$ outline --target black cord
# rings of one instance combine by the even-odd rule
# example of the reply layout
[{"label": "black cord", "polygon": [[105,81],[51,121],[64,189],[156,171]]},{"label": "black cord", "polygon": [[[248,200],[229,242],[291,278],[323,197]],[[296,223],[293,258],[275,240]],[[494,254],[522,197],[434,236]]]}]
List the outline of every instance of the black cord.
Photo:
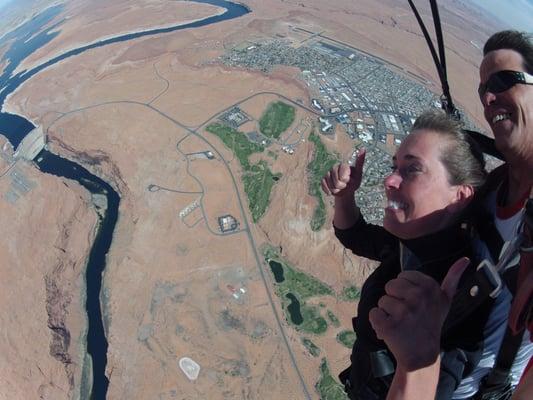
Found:
[{"label": "black cord", "polygon": [[[442,88],[443,93],[441,97],[442,107],[446,113],[460,121],[460,114],[453,103],[447,78],[446,62],[445,57],[445,49],[440,18],[438,10],[437,0],[429,0],[430,2],[439,54],[437,55],[434,44],[420,15],[412,0],[407,0],[418,22],[428,46],[438,73]],[[474,131],[464,129],[464,131],[472,137],[478,144],[484,153],[491,155],[504,161],[502,154],[495,148],[493,139]]]},{"label": "black cord", "polygon": [[429,34],[421,17],[412,1],[413,0],[408,0],[410,6],[418,22],[426,41],[430,51],[439,75],[441,82],[444,80],[444,72],[442,71],[442,67],[434,46]]}]

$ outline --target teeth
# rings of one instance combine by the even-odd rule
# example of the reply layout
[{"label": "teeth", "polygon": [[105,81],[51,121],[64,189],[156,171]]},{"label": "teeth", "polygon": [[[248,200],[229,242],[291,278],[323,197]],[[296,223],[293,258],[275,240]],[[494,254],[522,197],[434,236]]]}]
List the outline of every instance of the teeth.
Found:
[{"label": "teeth", "polygon": [[493,117],[492,119],[492,123],[495,123],[503,120],[508,119],[510,118],[510,114],[506,113],[504,114],[499,114]]},{"label": "teeth", "polygon": [[404,209],[406,208],[406,204],[398,201],[390,200],[388,202],[388,207],[394,210]]}]

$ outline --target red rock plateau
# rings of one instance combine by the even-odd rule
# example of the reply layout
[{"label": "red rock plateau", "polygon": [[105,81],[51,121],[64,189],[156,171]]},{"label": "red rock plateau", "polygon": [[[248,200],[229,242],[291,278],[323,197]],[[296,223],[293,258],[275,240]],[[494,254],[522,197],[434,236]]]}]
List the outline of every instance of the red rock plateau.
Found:
[{"label": "red rock plateau", "polygon": [[[120,213],[103,280],[105,299],[103,311],[107,320],[109,399],[292,399],[319,398],[315,388],[322,356],[327,359],[333,376],[348,365],[349,351],[336,340],[337,333],[350,328],[357,305],[329,295],[309,300],[334,312],[341,324],[311,339],[321,350],[321,357],[312,357],[301,343],[302,334],[286,321],[271,274],[259,249],[266,243],[282,249],[284,260],[330,286],[337,293],[351,284],[360,285],[372,267],[368,261],[346,254],[334,238],[330,223],[332,209],[328,204],[328,221],[322,230],[313,233],[309,223],[317,200],[309,195],[307,166],[313,156],[314,145],[306,139],[291,157],[273,144],[274,157],[261,156],[281,178],[274,186],[267,211],[257,224],[252,223],[238,161],[217,137],[205,131],[205,124],[236,103],[253,119],[248,130],[253,130],[268,104],[281,96],[310,105],[310,96],[297,68],[279,67],[268,73],[224,66],[216,58],[241,42],[284,38],[296,44],[307,38],[293,27],[316,31],[386,60],[399,73],[411,72],[431,82],[429,89],[439,94],[437,75],[428,50],[407,2],[396,0],[329,0],[242,0],[253,11],[242,17],[202,27],[112,44],[67,59],[35,75],[6,100],[5,109],[25,116],[46,130],[51,151],[78,162],[112,185],[121,195]],[[30,164],[16,164],[36,185],[27,195],[13,204],[1,198],[2,256],[0,398],[13,399],[78,399],[81,371],[85,361],[84,267],[95,232],[96,216],[89,194],[72,182],[43,174]],[[186,1],[78,1],[66,2],[60,36],[27,59],[21,69],[33,66],[75,47],[119,34],[188,21],[219,13],[220,8]],[[440,1],[449,76],[455,100],[481,125],[482,116],[475,89],[481,53],[478,48],[495,28],[461,0]],[[186,355],[202,366],[198,379],[191,383],[179,368],[178,360]],[[329,149],[347,157],[353,146],[344,134],[323,140]],[[221,235],[217,217],[231,213],[239,222],[239,233]],[[82,154],[103,159],[99,165],[84,164]],[[418,2],[427,24],[431,24],[427,3]],[[299,106],[296,119],[317,119]],[[215,159],[191,157],[191,153],[211,151]],[[247,290],[237,301],[228,286]],[[8,191],[9,179],[4,174],[0,180],[2,193]],[[69,344],[58,332],[70,332]]]}]

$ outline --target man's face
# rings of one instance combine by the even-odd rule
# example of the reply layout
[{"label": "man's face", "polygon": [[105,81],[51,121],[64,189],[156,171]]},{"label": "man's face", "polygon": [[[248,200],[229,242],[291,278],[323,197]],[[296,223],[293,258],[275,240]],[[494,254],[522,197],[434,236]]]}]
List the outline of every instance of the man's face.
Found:
[{"label": "man's face", "polygon": [[[484,115],[494,134],[496,147],[502,152],[508,161],[517,161],[522,162],[533,156],[533,85],[517,84],[505,91],[498,93],[487,92],[480,97],[484,108]],[[484,57],[480,67],[480,84],[486,83],[490,76],[496,72],[506,70],[525,72],[523,64],[523,58],[518,52],[508,49],[502,49],[490,52]]]}]

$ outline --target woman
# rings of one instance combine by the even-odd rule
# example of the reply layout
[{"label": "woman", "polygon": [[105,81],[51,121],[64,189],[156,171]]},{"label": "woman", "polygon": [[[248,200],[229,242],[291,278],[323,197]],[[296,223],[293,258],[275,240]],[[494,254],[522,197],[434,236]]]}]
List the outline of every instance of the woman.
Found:
[{"label": "woman", "polygon": [[[415,271],[402,272],[397,278],[389,283],[386,290],[388,299],[385,310],[378,307],[370,311],[370,320],[379,338],[384,340],[396,359],[397,368],[386,400],[434,400],[440,372],[440,351],[438,343],[420,339],[419,335],[423,332],[438,339],[464,266],[464,261],[459,261],[450,270],[443,284],[439,287],[436,282]],[[524,220],[520,264],[518,274],[516,294],[513,300],[508,325],[515,334],[526,328],[532,341],[533,334],[533,190],[531,190]],[[531,358],[513,395],[511,400],[524,400],[533,398],[533,358]],[[408,307],[415,299],[417,305]],[[403,295],[397,295],[401,291]]]},{"label": "woman", "polygon": [[[353,168],[343,165],[337,166],[328,172],[322,181],[324,193],[335,195],[335,212],[333,221],[336,235],[343,245],[358,255],[380,261],[381,265],[372,273],[363,285],[357,316],[353,321],[357,339],[352,350],[351,367],[340,375],[348,394],[352,399],[385,399],[395,368],[395,360],[385,343],[377,337],[369,319],[370,310],[377,307],[385,292],[385,285],[403,271],[420,271],[440,283],[456,260],[464,256],[473,258],[469,228],[464,224],[466,211],[477,189],[483,185],[486,176],[482,155],[462,132],[458,123],[439,111],[425,112],[416,120],[411,134],[406,137],[393,158],[392,173],[384,180],[387,203],[382,227],[367,224],[354,203],[354,193],[360,186],[365,152],[360,153]],[[449,399],[463,377],[477,362],[482,350],[483,330],[492,302],[486,300],[475,313],[441,337],[440,344],[443,353],[437,399]],[[475,271],[474,261],[464,274],[466,279]],[[451,318],[458,314],[452,306]]]}]

